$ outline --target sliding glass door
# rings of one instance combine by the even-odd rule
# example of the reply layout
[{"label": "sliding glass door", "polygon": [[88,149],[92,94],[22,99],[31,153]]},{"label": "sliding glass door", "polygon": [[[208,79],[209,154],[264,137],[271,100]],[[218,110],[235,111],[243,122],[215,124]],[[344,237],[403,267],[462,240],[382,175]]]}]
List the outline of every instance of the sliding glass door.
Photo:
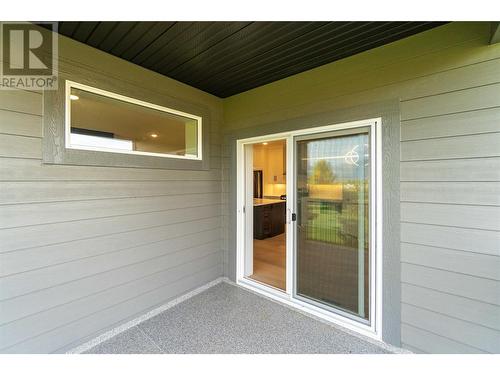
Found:
[{"label": "sliding glass door", "polygon": [[370,320],[370,249],[372,245],[370,241],[370,191],[371,187],[370,164],[370,128],[357,128],[313,135],[295,137],[295,200],[296,206],[295,281],[294,297],[365,323]]},{"label": "sliding glass door", "polygon": [[[382,283],[382,182],[381,145],[382,127],[379,118],[348,123],[327,125],[238,141],[238,228],[237,277],[238,283],[311,313],[380,339]],[[283,144],[277,154],[271,153],[278,144]],[[259,152],[267,153],[271,157],[261,158]]]}]

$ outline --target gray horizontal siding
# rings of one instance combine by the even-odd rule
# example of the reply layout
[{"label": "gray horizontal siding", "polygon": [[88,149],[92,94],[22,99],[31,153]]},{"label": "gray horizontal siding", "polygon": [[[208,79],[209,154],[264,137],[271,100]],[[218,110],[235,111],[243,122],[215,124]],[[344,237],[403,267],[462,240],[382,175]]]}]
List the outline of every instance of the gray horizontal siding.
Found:
[{"label": "gray horizontal siding", "polygon": [[41,138],[21,136],[6,134],[0,134],[0,157],[5,157],[26,158],[39,159],[41,154]]},{"label": "gray horizontal siding", "polygon": [[38,115],[32,115],[23,113],[19,113],[6,110],[0,110],[0,133],[35,137],[42,138],[42,117]]},{"label": "gray horizontal siding", "polygon": [[421,352],[442,353],[462,352],[467,353],[500,353],[500,157],[500,84],[493,83],[403,101],[401,105],[402,112],[401,143],[401,196],[402,330],[402,345]]},{"label": "gray horizontal siding", "polygon": [[[500,59],[495,50],[490,54],[486,53],[482,55],[471,53],[471,44],[477,46],[483,46],[484,41],[484,37],[479,41],[471,41],[463,42],[448,49],[440,52],[446,54],[447,52],[452,54],[460,49],[460,59],[447,58],[426,56],[420,56],[412,60],[412,64],[405,68],[415,72],[415,60],[422,59],[426,60],[428,65],[419,65],[419,69],[427,69],[426,74],[423,74],[421,78],[413,79],[410,85],[402,90],[401,95],[402,100],[410,100],[441,94],[477,87],[485,86],[500,82],[500,71],[499,69]],[[429,70],[439,70],[434,74],[429,74]],[[440,60],[444,65],[436,64],[436,60]],[[448,63],[449,69],[445,68]]]},{"label": "gray horizontal siding", "polygon": [[428,203],[408,202],[402,202],[401,207],[401,221],[408,222],[449,226],[497,231],[500,230],[500,207],[496,206],[485,206],[463,205],[454,204],[454,205]]},{"label": "gray horizontal siding", "polygon": [[[28,249],[0,254],[1,265],[0,272],[2,276],[12,275],[53,265],[62,264],[80,259],[86,259],[107,254],[119,255],[120,251],[147,247],[164,246],[170,247],[178,241],[170,241],[175,238],[181,239],[186,236],[200,234],[210,230],[216,230],[220,225],[213,216],[205,219],[194,220],[188,223],[184,222],[133,231],[133,236],[121,233],[95,237],[88,239],[76,240],[50,245],[35,247]],[[44,257],[35,257],[43,250]]]},{"label": "gray horizontal siding", "polygon": [[[0,142],[5,148],[0,155],[4,157],[29,158],[32,159],[42,159],[42,153],[41,148],[35,146],[39,143],[41,144],[41,137],[37,136],[31,136],[21,135],[22,131],[18,131],[14,135],[11,129],[11,133],[0,133]],[[217,160],[220,156],[220,145],[214,140],[210,145],[210,160]],[[65,177],[69,177],[71,180],[71,174],[67,173],[70,171],[70,167],[67,167]],[[28,146],[33,146],[34,150],[24,150]],[[214,138],[218,138],[217,134],[212,133],[209,135]],[[215,168],[218,169],[218,163],[215,163]],[[22,114],[22,116],[27,116],[29,115]],[[58,166],[53,169],[61,168]],[[87,169],[91,169],[91,167],[87,167]],[[129,170],[134,168],[128,168]]]},{"label": "gray horizontal siding", "polygon": [[409,325],[409,324],[403,322],[401,327],[403,347],[413,351],[416,349],[415,353],[429,353],[452,354],[460,353],[469,354],[484,354],[488,352],[462,343],[449,338],[421,328]]},{"label": "gray horizontal siding", "polygon": [[[208,254],[217,253],[220,241],[215,240],[204,244],[172,251],[168,253],[157,251],[154,258],[127,264],[98,273],[93,273],[83,278],[71,280],[53,287],[41,289],[29,294],[19,296],[0,302],[3,312],[1,320],[1,324],[12,322],[70,302],[122,284],[129,283],[159,272],[164,272],[184,262],[196,260]],[[213,256],[220,258],[220,254]]]},{"label": "gray horizontal siding", "polygon": [[24,182],[2,182],[2,196],[0,199],[0,204],[26,203],[37,202],[101,199],[109,199],[125,197],[131,198],[137,197],[205,193],[220,192],[219,181],[185,181],[152,181],[145,183],[141,181],[103,181],[99,182],[91,181],[41,181],[36,183]]},{"label": "gray horizontal siding", "polygon": [[[90,49],[62,38],[62,50],[80,58],[78,71],[114,69],[109,76],[148,86],[169,96],[173,92],[211,109],[214,117],[211,133],[210,171],[192,171],[52,165],[41,165],[41,133],[42,94],[23,91],[0,91],[0,276],[0,310],[1,350],[7,352],[39,352],[62,351],[219,276],[223,272],[218,249],[225,249],[224,273],[232,274],[234,255],[231,243],[228,180],[222,188],[220,179],[228,177],[231,160],[222,156],[219,122],[222,118],[221,103],[205,94]],[[249,92],[252,105],[234,112],[231,105],[238,107],[238,98],[227,100],[228,128],[251,126],[387,99],[401,98],[401,257],[402,308],[401,345],[417,352],[444,353],[473,353],[498,352],[500,289],[496,269],[500,252],[500,216],[497,185],[500,180],[500,79],[499,48],[485,45],[487,30],[475,22],[466,27],[452,25],[437,38],[433,35],[409,48],[386,47],[369,52],[372,58],[335,63],[326,76],[319,73],[322,69],[302,74],[311,83],[304,86],[299,75],[291,78],[300,84],[278,83],[273,100],[256,101],[257,92]]]},{"label": "gray horizontal siding", "polygon": [[447,293],[465,297],[487,303],[500,305],[500,295],[498,292],[500,285],[499,281],[468,275],[453,271],[449,271],[423,265],[418,265],[406,263],[402,263],[402,281],[406,283],[436,290]]},{"label": "gray horizontal siding", "polygon": [[500,306],[471,299],[419,286],[403,283],[402,288],[402,302],[416,306],[425,306],[426,309],[459,319],[500,331]]},{"label": "gray horizontal siding", "polygon": [[[226,126],[233,128],[247,127],[286,118],[300,117],[306,113],[323,112],[327,107],[338,108],[357,105],[361,102],[377,101],[397,97],[405,100],[485,85],[500,81],[498,48],[484,48],[487,41],[488,26],[470,24],[468,32],[451,30],[461,25],[450,25],[447,33],[432,37],[430,33],[424,42],[425,36],[420,34],[421,42],[412,43],[408,38],[406,46],[387,46],[347,61],[339,61],[314,71],[309,71],[263,88],[259,88],[227,99]],[[261,93],[265,94],[261,100],[256,99]],[[270,101],[269,91],[274,95]],[[247,99],[253,105],[246,105]],[[290,87],[299,87],[292,91]]]},{"label": "gray horizontal siding", "polygon": [[[191,266],[180,270],[185,277],[177,281],[167,280],[167,284],[141,294],[137,297],[128,299],[120,303],[109,306],[105,309],[95,312],[85,317],[58,327],[50,331],[46,331],[41,334],[13,345],[1,350],[6,353],[56,352],[62,352],[75,346],[86,339],[90,339],[107,330],[138,315],[149,311],[159,305],[178,296],[180,291],[186,291],[191,290],[216,278],[221,274],[223,268],[219,265],[200,271]],[[75,340],[75,336],[83,339]]]},{"label": "gray horizontal siding", "polygon": [[200,245],[220,240],[220,231],[218,227],[216,229],[163,241],[145,245],[83,258],[76,261],[63,262],[52,266],[40,268],[21,273],[17,273],[3,277],[0,283],[3,299],[7,299],[37,291],[42,287],[46,288],[55,286],[75,279],[87,277],[91,275],[107,271],[133,263],[139,262],[154,258],[161,255],[163,251],[175,251],[187,249]]},{"label": "gray horizontal siding", "polygon": [[500,149],[498,146],[500,143],[500,132],[497,133],[477,134],[452,137],[409,141],[405,141],[401,143],[401,161],[422,160],[450,159],[457,158],[464,159],[473,158],[496,157],[500,156]]},{"label": "gray horizontal siding", "polygon": [[500,121],[500,107],[452,114],[414,120],[409,120],[405,121],[401,134],[401,141],[417,140],[453,136],[470,135],[472,131],[477,134],[498,132],[498,124]]},{"label": "gray horizontal siding", "polygon": [[61,202],[18,204],[1,205],[2,213],[0,217],[0,228],[9,228],[81,220],[86,220],[107,217],[140,214],[150,212],[205,206],[208,202],[215,204],[221,204],[221,195],[217,192],[212,193],[181,194],[161,196],[105,199]]},{"label": "gray horizontal siding", "polygon": [[435,182],[431,183],[411,182],[401,182],[401,201],[455,204],[472,205],[485,205],[496,206],[500,205],[500,182],[484,182],[479,183],[471,181],[466,182]]},{"label": "gray horizontal siding", "polygon": [[401,243],[401,258],[402,262],[435,268],[493,280],[500,281],[500,257],[497,255],[487,255],[466,251],[460,251],[444,248],[408,243]]},{"label": "gray horizontal siding", "polygon": [[474,182],[491,181],[500,182],[500,157],[485,157],[487,158],[464,159],[431,160],[421,161],[409,161],[401,162],[401,182],[418,181],[426,182],[437,181],[470,181]]},{"label": "gray horizontal siding", "polygon": [[498,93],[500,89],[500,83],[494,83],[482,86],[466,88],[459,90],[446,92],[435,95],[430,95],[419,98],[404,100],[401,104],[401,118],[403,121],[407,120],[451,114],[469,111],[473,111],[496,107],[500,107],[500,97]]},{"label": "gray horizontal siding", "polygon": [[112,234],[138,230],[177,223],[185,223],[189,225],[194,220],[216,216],[220,211],[220,205],[210,205],[206,206],[183,208],[139,214],[100,218],[91,220],[73,221],[51,224],[47,224],[25,227],[3,229],[0,233],[0,253],[43,246]]},{"label": "gray horizontal siding", "polygon": [[[138,274],[136,278],[131,281],[119,283],[123,278],[117,277],[115,286],[109,287],[100,286],[98,290],[78,298],[73,299],[63,304],[54,306],[48,309],[39,311],[34,315],[29,315],[11,322],[0,327],[1,348],[8,347],[43,332],[48,331],[77,319],[85,317],[93,312],[126,300],[137,297],[144,293],[166,284],[173,278],[170,270],[185,264],[201,264],[203,269],[213,267],[220,264],[220,250],[214,250],[214,246],[203,245],[203,248],[195,247],[189,252],[174,253],[163,261],[163,267],[158,271],[154,272],[154,267],[147,275]],[[45,324],[39,325],[39,320],[44,320]],[[76,296],[81,296],[80,288],[76,288],[79,292]],[[55,316],[59,319],[50,319]],[[200,271],[195,268],[193,272]],[[194,260],[199,262],[190,263]]]},{"label": "gray horizontal siding", "polygon": [[467,343],[467,345],[486,352],[495,353],[499,352],[498,344],[500,341],[500,331],[492,329],[462,320],[443,315],[442,313],[437,313],[411,305],[402,303],[402,318],[405,323],[421,328],[425,330],[461,343]]},{"label": "gray horizontal siding", "polygon": [[[480,353],[498,351],[500,344],[491,341],[496,336],[482,327],[498,331],[498,297],[500,293],[497,270],[500,253],[500,209],[499,205],[500,157],[500,46],[487,45],[490,32],[488,23],[452,23],[431,33],[423,34],[346,60],[333,63],[227,99],[225,110],[226,126],[230,132],[254,127],[267,130],[275,122],[288,121],[338,110],[340,114],[346,109],[396,98],[400,99],[401,136],[400,155],[385,154],[385,160],[400,159],[401,201],[401,259],[390,259],[401,263],[402,305],[432,311],[442,327],[440,331],[413,317],[406,306],[402,316],[401,339],[403,347],[421,353]],[[224,205],[226,266],[230,275],[234,270],[234,240],[230,232],[232,218],[229,205]],[[226,176],[230,175],[232,164],[230,157],[232,145],[227,144],[223,160]],[[452,319],[465,320],[468,334],[454,337],[452,331],[461,327]],[[473,341],[472,335],[484,336],[484,345]]]},{"label": "gray horizontal siding", "polygon": [[465,251],[490,255],[500,256],[500,232],[492,230],[480,230],[476,229],[447,226],[403,222],[401,225],[401,240],[404,242]]},{"label": "gray horizontal siding", "polygon": [[85,166],[78,167],[63,165],[41,165],[39,161],[35,160],[5,158],[0,165],[0,181],[106,181],[166,181],[177,180],[184,181],[203,180],[207,181],[212,180],[220,180],[221,172],[216,163],[212,165],[214,168],[208,171],[174,170],[150,169],[128,168],[108,168]]},{"label": "gray horizontal siding", "polygon": [[41,116],[43,112],[43,95],[37,92],[30,91],[16,90],[3,90],[1,97],[1,109],[7,111],[13,112],[17,112]]},{"label": "gray horizontal siding", "polygon": [[[0,91],[0,353],[59,352],[69,349],[111,328],[223,275],[222,238],[222,217],[220,128],[221,104],[219,100],[193,89],[179,88],[177,83],[161,77],[163,91],[176,87],[175,92],[183,95],[182,99],[209,108],[211,115],[210,170],[176,170],[55,165],[42,165],[42,113],[52,108],[43,108],[43,95],[27,91]],[[78,82],[78,74],[93,74],[92,70],[113,69],[116,74],[131,67],[114,58],[105,67],[99,64],[108,58],[100,52],[64,39],[60,51],[87,57],[91,54],[94,66],[90,69],[78,66],[74,79]],[[150,92],[157,94],[158,76],[153,81],[143,69],[127,75],[141,84],[156,81]],[[70,60],[63,62],[66,73],[73,70]]]}]

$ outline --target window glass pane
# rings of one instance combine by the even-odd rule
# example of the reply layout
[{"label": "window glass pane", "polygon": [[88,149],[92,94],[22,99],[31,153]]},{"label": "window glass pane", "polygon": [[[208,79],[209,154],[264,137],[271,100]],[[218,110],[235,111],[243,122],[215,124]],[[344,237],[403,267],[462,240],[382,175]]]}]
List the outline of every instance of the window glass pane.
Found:
[{"label": "window glass pane", "polygon": [[160,110],[72,87],[70,93],[71,116],[70,121],[71,126],[69,143],[71,147],[115,152],[138,153],[153,153],[190,158],[201,158],[198,142],[198,129],[200,125],[198,119],[171,113]]},{"label": "window glass pane", "polygon": [[297,142],[297,205],[298,209],[297,254],[297,294],[322,304],[346,311],[367,320],[370,318],[369,303],[369,279],[370,260],[369,251],[369,203],[370,179],[369,132],[363,132],[356,134],[310,139]]}]

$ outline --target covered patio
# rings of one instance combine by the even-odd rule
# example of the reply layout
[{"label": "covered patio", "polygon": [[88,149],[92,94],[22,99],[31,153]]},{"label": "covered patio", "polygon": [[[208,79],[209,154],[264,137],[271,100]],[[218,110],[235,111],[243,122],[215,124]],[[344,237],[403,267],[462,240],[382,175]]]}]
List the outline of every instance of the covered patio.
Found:
[{"label": "covered patio", "polygon": [[96,341],[81,347],[87,354],[158,354],[162,353],[179,354],[211,353],[278,354],[384,354],[396,349],[380,343],[353,335],[320,319],[314,318],[237,286],[223,281],[195,296],[98,344]]},{"label": "covered patio", "polygon": [[[22,46],[19,36],[36,35],[46,43],[37,53],[50,67],[53,86],[37,90],[21,86],[5,86],[0,92],[0,353],[393,353],[500,353],[500,24],[496,22],[319,22],[64,21],[40,23],[1,22],[0,27]],[[8,63],[16,68],[18,53]]]}]

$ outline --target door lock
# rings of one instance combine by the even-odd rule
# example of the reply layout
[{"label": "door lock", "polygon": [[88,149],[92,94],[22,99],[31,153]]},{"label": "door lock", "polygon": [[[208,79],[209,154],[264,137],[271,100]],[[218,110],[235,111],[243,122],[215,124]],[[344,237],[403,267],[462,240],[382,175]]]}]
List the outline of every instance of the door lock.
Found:
[{"label": "door lock", "polygon": [[291,218],[291,220],[292,222],[297,220],[297,217],[296,213],[292,213]]}]

